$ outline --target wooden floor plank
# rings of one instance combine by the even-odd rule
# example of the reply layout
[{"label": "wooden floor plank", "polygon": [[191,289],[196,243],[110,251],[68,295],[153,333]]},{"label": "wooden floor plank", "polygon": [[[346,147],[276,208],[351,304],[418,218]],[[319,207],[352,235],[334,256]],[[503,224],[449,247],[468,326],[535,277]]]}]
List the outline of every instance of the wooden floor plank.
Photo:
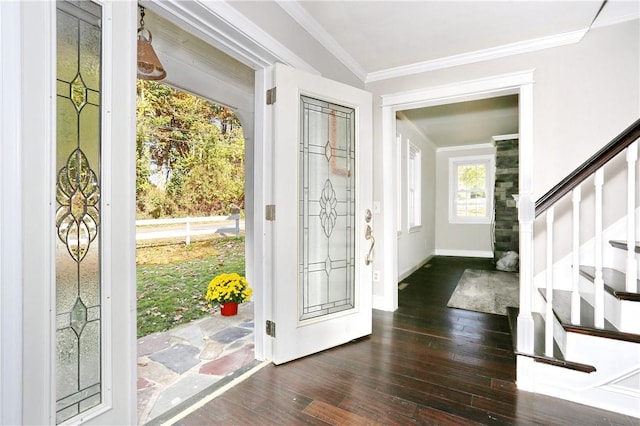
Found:
[{"label": "wooden floor plank", "polygon": [[321,420],[331,425],[365,425],[372,424],[372,420],[366,418],[332,405],[318,401],[314,401],[304,409],[304,413]]},{"label": "wooden floor plank", "polygon": [[447,303],[465,269],[493,269],[488,259],[437,257],[430,261],[431,267],[420,269],[405,280],[409,285],[399,293],[399,309],[394,313],[373,311],[373,332],[371,336],[280,366],[267,366],[230,390],[179,421],[178,425],[299,425],[351,425],[368,424],[405,425],[474,425],[478,424],[511,425],[636,425],[638,419],[541,395],[519,391],[515,384],[515,363],[507,317],[449,308]]}]

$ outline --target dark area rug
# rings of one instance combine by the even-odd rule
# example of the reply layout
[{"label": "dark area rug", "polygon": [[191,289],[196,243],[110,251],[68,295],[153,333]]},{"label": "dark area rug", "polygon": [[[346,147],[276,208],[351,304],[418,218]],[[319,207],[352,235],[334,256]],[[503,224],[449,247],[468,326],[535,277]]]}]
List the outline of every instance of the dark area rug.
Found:
[{"label": "dark area rug", "polygon": [[475,311],[502,315],[506,315],[506,308],[510,306],[519,307],[519,274],[512,272],[508,272],[485,270],[466,269],[459,281],[447,305],[449,307]]}]

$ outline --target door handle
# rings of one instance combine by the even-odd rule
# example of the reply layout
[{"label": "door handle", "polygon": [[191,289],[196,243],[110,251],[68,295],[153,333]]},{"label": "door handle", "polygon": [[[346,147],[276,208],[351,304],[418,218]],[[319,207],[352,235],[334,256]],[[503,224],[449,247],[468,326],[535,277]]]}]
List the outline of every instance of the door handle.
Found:
[{"label": "door handle", "polygon": [[371,226],[367,223],[365,230],[365,239],[367,240],[371,240],[371,244],[368,253],[365,258],[365,262],[366,266],[371,264],[373,260],[372,256],[372,252],[375,245],[375,239],[373,235]]}]

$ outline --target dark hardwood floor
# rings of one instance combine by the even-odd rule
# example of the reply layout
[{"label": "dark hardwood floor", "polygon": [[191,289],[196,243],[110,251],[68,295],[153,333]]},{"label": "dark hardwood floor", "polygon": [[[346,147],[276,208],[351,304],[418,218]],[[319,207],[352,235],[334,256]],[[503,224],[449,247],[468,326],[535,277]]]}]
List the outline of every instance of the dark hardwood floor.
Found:
[{"label": "dark hardwood floor", "polygon": [[448,308],[446,304],[465,268],[492,269],[491,261],[480,259],[437,257],[432,259],[428,268],[422,268],[404,281],[410,283],[399,295],[399,309],[394,313],[373,311],[373,335],[281,366],[269,365],[235,387],[179,421],[179,425],[235,424],[240,425],[295,425],[299,424],[344,425],[386,424],[391,425],[425,424],[430,425],[508,424],[539,425],[637,425],[637,419],[560,400],[517,390],[515,384],[515,361],[506,317]]}]

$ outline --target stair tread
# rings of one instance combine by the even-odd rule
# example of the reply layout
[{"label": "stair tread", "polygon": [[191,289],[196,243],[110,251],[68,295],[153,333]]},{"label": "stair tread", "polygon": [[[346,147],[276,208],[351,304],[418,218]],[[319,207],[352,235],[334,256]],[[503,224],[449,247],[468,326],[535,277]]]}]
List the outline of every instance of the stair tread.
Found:
[{"label": "stair tread", "polygon": [[[605,322],[603,330],[594,326],[594,308],[585,300],[581,297],[580,314],[580,324],[573,324],[571,321],[571,291],[563,290],[553,290],[553,313],[566,331],[632,342],[640,343],[640,335],[620,331],[605,318]],[[544,288],[538,289],[546,302],[546,294]]]},{"label": "stair tread", "polygon": [[[604,284],[605,284],[605,289],[608,293],[621,300],[640,301],[640,293],[628,292],[626,290],[626,281],[625,274],[622,272],[612,268],[602,268]],[[585,265],[581,265],[579,270],[581,275],[592,282],[595,280],[595,267]],[[640,280],[637,280],[637,281],[640,286]]]},{"label": "stair tread", "polygon": [[589,373],[596,371],[595,367],[587,364],[579,363],[565,360],[563,355],[554,338],[554,357],[549,357],[544,354],[544,343],[545,321],[541,314],[533,311],[532,315],[534,322],[534,354],[528,354],[517,352],[517,319],[519,312],[519,308],[513,307],[507,307],[507,312],[512,338],[513,347],[516,354],[533,358],[535,361],[570,369]]},{"label": "stair tread", "polygon": [[[627,241],[623,240],[610,240],[609,242],[613,247],[618,248],[623,250],[627,250]],[[635,245],[635,251],[636,253],[640,253],[640,242],[636,240]]]}]

